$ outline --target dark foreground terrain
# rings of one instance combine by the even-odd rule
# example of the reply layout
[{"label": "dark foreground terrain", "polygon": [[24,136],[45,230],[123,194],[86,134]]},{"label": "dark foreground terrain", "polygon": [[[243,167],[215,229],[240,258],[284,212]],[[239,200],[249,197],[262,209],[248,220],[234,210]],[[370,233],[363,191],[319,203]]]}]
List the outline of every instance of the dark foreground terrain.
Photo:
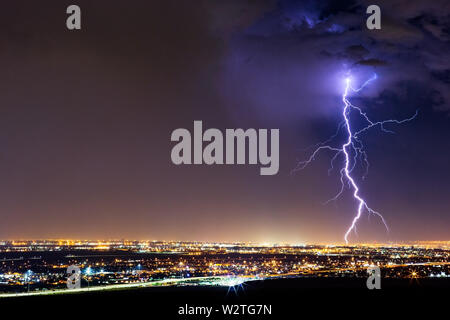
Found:
[{"label": "dark foreground terrain", "polygon": [[[90,319],[96,317],[108,318],[113,316],[134,317],[149,319],[297,319],[313,317],[327,317],[365,318],[370,315],[380,318],[415,316],[421,311],[429,316],[443,314],[447,312],[450,295],[450,278],[428,279],[382,279],[382,290],[367,290],[364,278],[303,278],[299,279],[281,279],[250,282],[235,290],[221,287],[161,287],[86,293],[1,299],[0,306],[3,311],[9,309],[17,313],[29,313],[43,315],[47,318],[64,318],[67,314],[86,315]],[[266,305],[271,308],[271,315],[261,309],[259,315],[247,312],[258,312],[258,308],[244,308],[244,315],[239,306],[239,314],[224,315],[222,305]],[[179,315],[180,309],[187,310],[185,306],[192,307],[210,307],[212,311],[210,315]]]}]

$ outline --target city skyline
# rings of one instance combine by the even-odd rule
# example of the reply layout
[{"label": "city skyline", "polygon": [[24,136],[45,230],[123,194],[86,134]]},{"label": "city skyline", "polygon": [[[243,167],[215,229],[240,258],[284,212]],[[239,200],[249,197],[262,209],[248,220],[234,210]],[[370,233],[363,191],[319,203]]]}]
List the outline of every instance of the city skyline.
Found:
[{"label": "city skyline", "polygon": [[361,287],[366,283],[357,279],[367,278],[367,268],[378,266],[378,270],[383,269],[383,281],[403,281],[401,287],[411,287],[410,279],[419,279],[427,282],[431,286],[446,285],[450,276],[449,270],[450,241],[439,245],[345,246],[306,245],[302,246],[265,246],[253,244],[240,244],[160,242],[131,242],[121,241],[105,243],[80,242],[74,243],[55,241],[38,241],[18,243],[0,243],[0,298],[6,298],[22,296],[40,296],[97,291],[104,292],[108,290],[130,290],[142,288],[166,286],[172,287],[186,286],[215,287],[225,287],[237,294],[245,285],[270,280],[277,280],[291,281],[315,278],[316,287],[324,277],[331,286],[339,279],[352,286]]},{"label": "city skyline", "polygon": [[345,241],[337,242],[304,242],[300,243],[286,242],[270,242],[266,241],[262,242],[250,241],[211,241],[191,240],[161,239],[143,239],[109,238],[76,239],[74,238],[35,238],[31,239],[23,238],[18,238],[14,239],[0,239],[0,245],[26,246],[30,245],[32,246],[45,243],[64,246],[76,246],[81,245],[100,246],[97,248],[107,250],[109,245],[114,246],[118,244],[134,245],[136,244],[148,246],[161,243],[176,244],[223,245],[223,246],[244,245],[252,245],[264,247],[281,247],[285,246],[292,247],[316,246],[337,247],[391,247],[412,246],[436,248],[445,248],[450,247],[450,240],[409,240],[382,242],[371,241],[365,242],[361,242],[345,243]]}]

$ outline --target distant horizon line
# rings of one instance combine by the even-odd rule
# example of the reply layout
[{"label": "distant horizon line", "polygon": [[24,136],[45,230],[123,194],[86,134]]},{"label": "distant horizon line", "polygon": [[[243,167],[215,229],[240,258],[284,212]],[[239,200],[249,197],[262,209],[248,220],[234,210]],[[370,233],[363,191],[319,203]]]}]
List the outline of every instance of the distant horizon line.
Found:
[{"label": "distant horizon line", "polygon": [[110,239],[104,238],[91,239],[87,238],[85,239],[77,238],[11,238],[7,239],[0,239],[0,242],[23,242],[38,241],[71,242],[157,242],[180,243],[193,243],[216,244],[253,244],[265,246],[287,245],[292,246],[319,245],[328,245],[351,246],[369,245],[398,244],[436,243],[450,243],[450,240],[405,240],[381,242],[374,241],[372,242],[358,242],[347,244],[344,242],[297,242],[295,243],[286,241],[274,242],[244,241],[217,241],[195,240],[177,240],[155,239],[140,239],[114,238]]}]

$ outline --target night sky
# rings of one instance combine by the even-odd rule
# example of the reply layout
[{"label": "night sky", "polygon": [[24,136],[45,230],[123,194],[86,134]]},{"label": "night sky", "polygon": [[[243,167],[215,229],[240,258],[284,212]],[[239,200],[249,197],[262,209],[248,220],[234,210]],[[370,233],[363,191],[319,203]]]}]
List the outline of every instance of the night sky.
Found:
[{"label": "night sky", "polygon": [[[379,218],[364,216],[358,226],[358,237],[352,235],[352,241],[450,240],[450,3],[446,0],[378,0],[382,15],[382,30],[367,30],[365,10],[374,1],[178,1],[165,0],[139,1],[17,1],[2,4],[0,17],[0,238],[115,238],[220,241],[292,242],[341,242],[357,208],[348,189],[338,201],[324,205],[340,188],[337,169],[328,176],[331,154],[324,153],[305,170],[291,174],[298,161],[307,158],[311,151],[308,147],[326,139],[333,134],[342,118],[343,79],[349,74],[360,84],[376,72],[378,79],[351,100],[375,120],[407,118],[419,110],[416,120],[400,125],[387,125],[395,134],[384,133],[375,128],[363,136],[370,163],[369,174],[365,180],[358,179],[362,194],[374,209],[383,214],[391,230],[387,234]],[[175,166],[170,159],[172,131],[177,128],[193,129],[193,120],[202,120],[204,128],[280,128],[280,172],[274,176],[259,176],[259,166]],[[69,31],[66,27],[66,7],[71,4],[80,5],[82,12],[82,31]]]}]

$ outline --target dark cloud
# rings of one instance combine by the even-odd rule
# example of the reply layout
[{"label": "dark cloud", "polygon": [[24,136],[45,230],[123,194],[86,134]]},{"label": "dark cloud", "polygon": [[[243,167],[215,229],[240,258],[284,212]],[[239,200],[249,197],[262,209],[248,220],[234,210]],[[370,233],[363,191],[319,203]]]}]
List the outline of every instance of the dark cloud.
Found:
[{"label": "dark cloud", "polygon": [[372,59],[361,60],[356,62],[356,64],[368,66],[372,66],[376,67],[379,66],[383,66],[387,65],[387,62],[379,59],[372,58]]},{"label": "dark cloud", "polygon": [[351,45],[345,49],[345,54],[352,59],[356,59],[355,60],[364,58],[365,57],[370,53],[364,46],[360,45]]},{"label": "dark cloud", "polygon": [[[314,2],[310,1],[280,1],[276,9],[266,15],[247,29],[242,35],[237,37],[235,43],[236,47],[233,64],[239,63],[236,59],[236,54],[251,56],[261,56],[260,51],[272,51],[271,57],[278,55],[278,59],[290,59],[291,65],[296,65],[301,59],[303,64],[320,67],[327,64],[327,72],[324,76],[348,72],[365,72],[355,69],[385,67],[386,77],[381,77],[379,87],[381,92],[383,88],[391,88],[405,81],[419,82],[432,95],[438,95],[441,99],[435,99],[435,107],[441,110],[450,109],[450,97],[448,83],[432,75],[450,70],[449,13],[447,1],[439,1],[429,5],[421,1],[405,1],[399,0],[379,2],[382,13],[382,30],[368,30],[365,26],[367,2],[362,0],[341,2],[331,1]],[[324,82],[320,75],[309,76],[312,81]],[[317,55],[328,58],[321,61]],[[335,62],[329,60],[334,56]]]}]

